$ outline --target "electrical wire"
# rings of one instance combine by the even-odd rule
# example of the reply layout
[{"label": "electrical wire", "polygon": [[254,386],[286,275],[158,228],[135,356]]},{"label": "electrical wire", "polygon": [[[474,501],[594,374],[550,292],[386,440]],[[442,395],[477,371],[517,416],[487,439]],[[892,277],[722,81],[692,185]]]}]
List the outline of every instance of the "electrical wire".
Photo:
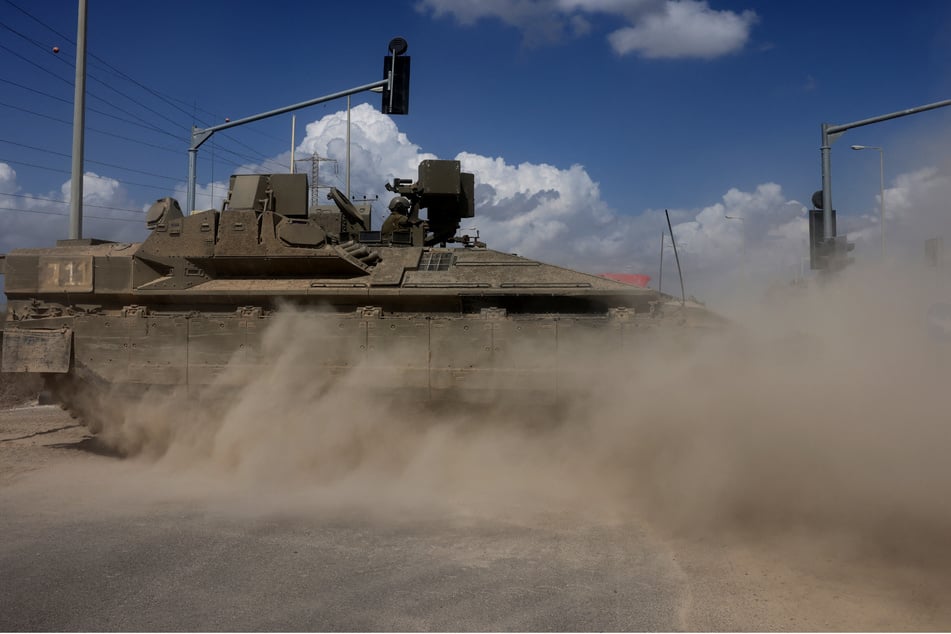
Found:
[{"label": "electrical wire", "polygon": [[0,49],[4,50],[34,67],[71,86],[74,84],[69,80],[60,76],[41,65],[31,60],[12,49],[0,43]]},{"label": "electrical wire", "polygon": [[[0,82],[6,83],[31,92],[65,103],[72,105],[72,100],[60,97],[5,78],[0,77]],[[91,107],[87,105],[86,110],[101,115],[137,126],[141,126],[141,122],[125,118]],[[152,130],[182,141],[184,137],[158,129]]]},{"label": "electrical wire", "polygon": [[[191,119],[195,119],[194,114],[174,103],[171,98],[143,84],[114,66],[105,60],[90,52],[89,56],[96,61],[104,66],[117,76],[127,81],[148,92],[168,105],[187,116]],[[75,45],[75,41],[67,35],[61,33],[39,18],[27,11],[10,0],[5,0],[8,4],[70,44]],[[45,48],[40,44],[40,48]]]},{"label": "electrical wire", "polygon": [[[269,163],[281,170],[289,169],[290,165],[285,165],[270,158],[256,149],[232,137],[222,134],[229,141],[243,147],[258,157],[256,158],[220,146],[221,150],[243,159],[263,166]],[[181,127],[180,122],[175,121],[126,94],[91,74],[87,73],[88,77],[112,91],[176,126]],[[187,115],[187,111],[171,102],[162,95],[135,80],[106,62],[100,59],[102,63],[122,77],[159,98],[173,107]],[[30,64],[70,85],[69,81],[23,56],[0,44],[0,48],[4,49]],[[126,119],[89,108],[93,111],[110,116],[122,121],[178,137],[170,132],[152,125]],[[6,24],[0,23],[0,26],[8,30],[44,51],[47,48],[34,39],[27,36]],[[131,116],[136,115],[99,96],[91,91],[86,91],[90,96],[106,103],[112,107]],[[62,37],[58,32],[10,1],[5,0],[12,6],[48,28]],[[11,84],[69,103],[69,101],[7,80]],[[56,57],[69,66],[75,66],[64,59]]]},{"label": "electrical wire", "polygon": [[[71,175],[71,171],[22,161],[19,160],[0,157],[0,162],[34,168],[49,171]],[[170,188],[148,184],[116,179],[112,179],[121,184],[152,189],[167,193]]]},{"label": "electrical wire", "polygon": [[[0,210],[17,212],[59,216],[64,217],[68,217],[70,213],[17,208],[0,206]],[[141,223],[142,219],[134,219],[84,214],[83,217],[88,218],[105,220],[123,222],[128,222]]]},{"label": "electrical wire", "polygon": [[[190,118],[194,118],[192,114],[177,105],[158,92],[144,85],[96,55],[89,52],[89,56],[110,70],[116,75],[130,82],[153,95]],[[75,41],[53,28],[46,23],[13,2],[6,0],[8,4],[69,43],[75,45]],[[87,76],[101,83],[112,90],[177,126],[182,124],[173,120],[119,91],[104,81],[87,73]],[[46,51],[46,47],[36,40],[1,22],[0,27],[3,27],[36,46],[41,50]],[[75,68],[75,60],[72,64],[65,59],[56,57],[64,63]]]},{"label": "electrical wire", "polygon": [[[70,86],[74,86],[72,82],[62,77],[2,44],[0,44],[0,49],[4,50],[44,72],[56,78]],[[92,98],[96,99],[117,110],[132,117],[136,117],[135,114],[96,94],[87,90],[87,95]],[[154,125],[140,121],[131,121],[131,123],[159,132],[178,137],[177,136]]]},{"label": "electrical wire", "polygon": [[[263,166],[270,164],[281,170],[288,169],[291,165],[286,165],[268,157],[254,148],[238,140],[226,135],[222,135],[227,140],[245,148],[257,157],[250,156],[217,144],[217,150],[251,163]],[[176,110],[196,120],[196,116],[173,102],[173,98],[167,97],[143,84],[96,55],[89,55],[117,75],[146,91]],[[89,111],[131,124],[141,128],[164,134],[179,139],[179,136],[154,125],[128,119],[87,106]],[[87,76],[121,96],[178,127],[180,124],[92,75]],[[73,40],[52,27],[10,0],[4,0],[11,6],[69,43],[76,44]],[[91,131],[170,152],[178,152],[171,148],[160,146],[107,131],[89,127]],[[71,86],[71,82],[0,43],[0,47],[31,65]],[[148,172],[92,160],[87,162],[159,178],[177,181],[177,179]],[[35,39],[6,24],[0,23],[0,26],[44,51],[47,47]],[[71,103],[70,101],[0,77],[2,81],[65,103]],[[132,117],[137,115],[89,91],[90,96],[103,102],[109,106]],[[16,145],[40,151],[45,151],[62,156],[68,155],[21,144]],[[237,162],[220,159],[223,164],[239,167],[243,165]],[[66,122],[52,116],[26,111],[55,121]],[[56,57],[68,66],[75,68],[75,60],[71,63],[62,57]],[[264,136],[271,136],[252,129],[251,130]],[[1,104],[10,107],[25,110],[9,104]]]},{"label": "electrical wire", "polygon": [[[181,149],[158,145],[143,140],[122,135],[112,132],[87,125],[85,130],[92,132],[160,150],[181,156]],[[72,125],[71,121],[63,119],[4,102],[0,102],[0,107],[4,107],[23,112],[30,115],[39,117],[68,125]],[[217,160],[221,163],[237,167],[244,165],[236,161],[218,158]],[[198,156],[199,160],[209,163],[213,160],[211,157],[203,156]]]},{"label": "electrical wire", "polygon": [[[85,159],[85,162],[139,174],[172,181],[177,183],[181,179],[145,171],[90,159]],[[61,152],[8,140],[6,139],[0,139],[0,143],[11,145],[62,157],[71,158],[71,154]]]},{"label": "electrical wire", "polygon": [[[4,196],[8,196],[21,198],[29,200],[37,200],[56,203],[69,204],[69,201],[29,195],[28,194],[0,193],[0,199]],[[100,205],[84,202],[82,206],[133,213],[140,215],[146,213],[141,210]]]},{"label": "electrical wire", "polygon": [[[199,107],[195,104],[189,104],[183,100],[164,94],[147,86],[93,53],[89,53],[89,56],[110,70],[115,74],[145,91],[204,126],[208,127],[207,122],[201,120],[182,106],[192,106],[194,110],[199,110],[211,116],[216,120],[223,119],[221,115]],[[5,0],[6,3],[35,22],[53,33],[68,43],[75,45],[75,41],[67,35],[60,32],[39,18],[10,0]],[[263,164],[268,162],[283,169],[291,166],[276,162],[254,148],[237,140],[232,137],[226,136],[224,137],[261,157],[253,161]],[[247,128],[248,131],[279,142],[283,140],[254,128]],[[11,28],[6,27],[31,42],[42,50],[46,50],[43,45]],[[236,155],[242,156],[235,152],[231,152]]]},{"label": "electrical wire", "polygon": [[[85,130],[91,131],[108,136],[133,142],[157,149],[181,154],[181,150],[167,146],[161,146],[156,144],[152,144],[140,139],[136,139],[86,125]],[[72,121],[60,118],[4,102],[0,102],[0,107],[4,107],[12,109],[34,116],[43,118],[67,125],[72,125]]]}]

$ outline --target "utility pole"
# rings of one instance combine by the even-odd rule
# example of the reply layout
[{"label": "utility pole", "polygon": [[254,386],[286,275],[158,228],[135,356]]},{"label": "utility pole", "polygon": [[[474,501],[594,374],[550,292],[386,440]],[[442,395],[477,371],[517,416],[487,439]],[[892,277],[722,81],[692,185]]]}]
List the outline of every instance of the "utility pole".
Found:
[{"label": "utility pole", "polygon": [[78,11],[76,61],[75,76],[72,152],[69,239],[82,239],[83,169],[84,145],[84,138],[86,62],[86,36],[87,0],[79,0]]}]

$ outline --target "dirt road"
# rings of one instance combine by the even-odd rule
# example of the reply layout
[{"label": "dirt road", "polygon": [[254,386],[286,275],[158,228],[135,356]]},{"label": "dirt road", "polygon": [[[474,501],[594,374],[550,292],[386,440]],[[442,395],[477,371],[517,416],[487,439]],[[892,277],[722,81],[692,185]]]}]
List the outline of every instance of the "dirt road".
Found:
[{"label": "dirt road", "polygon": [[359,482],[344,490],[237,486],[217,473],[191,470],[186,475],[141,459],[122,459],[104,450],[58,408],[38,406],[0,412],[0,630],[535,630],[949,630],[951,609],[944,599],[944,571],[898,566],[826,544],[817,549],[810,535],[752,541],[720,534],[678,536],[633,513],[608,519],[556,508],[496,513],[487,517],[465,503],[417,504],[410,500],[375,500],[371,505],[359,495]]}]

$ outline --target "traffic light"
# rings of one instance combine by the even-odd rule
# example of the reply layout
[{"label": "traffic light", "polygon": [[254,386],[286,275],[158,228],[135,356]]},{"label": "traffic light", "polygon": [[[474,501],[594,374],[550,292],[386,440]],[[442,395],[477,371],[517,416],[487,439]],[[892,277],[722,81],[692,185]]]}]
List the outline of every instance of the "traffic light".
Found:
[{"label": "traffic light", "polygon": [[[810,255],[810,269],[815,270],[827,268],[827,251],[825,247],[824,224],[824,211],[821,209],[809,209],[809,233]],[[832,212],[832,232],[834,236],[836,232],[836,214],[834,209]]]},{"label": "traffic light", "polygon": [[854,250],[855,245],[847,240],[847,236],[836,236],[836,211],[832,209],[832,227],[833,237],[825,240],[824,231],[824,209],[809,209],[810,266],[812,270],[839,271],[854,260],[847,254]]},{"label": "traffic light", "polygon": [[386,79],[392,71],[392,91],[387,87],[383,88],[381,111],[385,114],[408,114],[409,106],[410,70],[410,57],[403,55],[409,46],[403,38],[397,37],[390,41],[389,50],[391,54],[384,57],[384,63],[383,78]]}]

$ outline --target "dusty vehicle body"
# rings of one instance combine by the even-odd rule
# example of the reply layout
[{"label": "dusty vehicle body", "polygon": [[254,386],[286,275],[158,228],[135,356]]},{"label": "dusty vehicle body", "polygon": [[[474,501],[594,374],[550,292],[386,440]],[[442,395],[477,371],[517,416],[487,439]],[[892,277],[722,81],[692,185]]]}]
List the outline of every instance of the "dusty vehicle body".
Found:
[{"label": "dusty vehicle body", "polygon": [[227,381],[227,367],[267,365],[261,338],[281,306],[306,307],[321,348],[304,370],[319,380],[357,369],[375,389],[390,389],[418,399],[479,398],[496,391],[557,394],[576,375],[605,368],[604,358],[636,347],[659,330],[681,330],[715,325],[718,320],[699,305],[681,302],[650,290],[488,249],[475,238],[455,235],[462,219],[473,216],[473,178],[455,161],[424,161],[416,181],[397,179],[386,188],[396,193],[381,231],[370,231],[368,209],[354,207],[338,190],[330,193],[335,205],[308,209],[307,176],[286,174],[234,176],[223,209],[202,211],[185,216],[172,198],[156,201],[145,218],[152,233],[143,242],[133,244],[91,240],[60,241],[56,247],[13,250],[4,258],[5,288],[8,303],[2,353],[2,372],[42,374],[54,395],[94,426],[90,404],[100,393],[117,387],[186,386],[191,390]]}]

